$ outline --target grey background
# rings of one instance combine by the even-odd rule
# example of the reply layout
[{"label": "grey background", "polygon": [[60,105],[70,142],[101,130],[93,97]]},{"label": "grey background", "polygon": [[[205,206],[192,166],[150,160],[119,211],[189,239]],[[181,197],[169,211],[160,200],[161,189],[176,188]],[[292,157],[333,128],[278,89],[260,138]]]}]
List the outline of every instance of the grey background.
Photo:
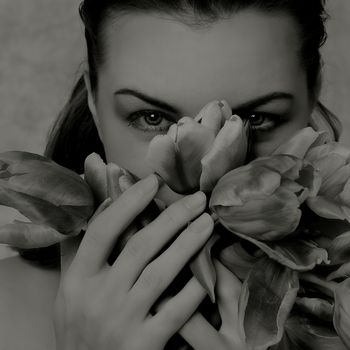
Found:
[{"label": "grey background", "polygon": [[[70,93],[71,88],[79,72],[79,64],[84,61],[85,49],[82,26],[78,13],[79,0],[0,0],[0,111],[0,152],[8,150],[25,150],[42,154],[45,145],[47,132]],[[350,108],[350,48],[348,43],[350,34],[350,0],[328,0],[328,8],[331,18],[328,24],[329,39],[322,51],[324,55],[324,83],[321,100],[334,112],[338,115],[344,124],[343,143],[350,146],[350,116],[348,112]],[[0,207],[0,223],[10,214]],[[0,244],[0,258],[8,255]]]}]

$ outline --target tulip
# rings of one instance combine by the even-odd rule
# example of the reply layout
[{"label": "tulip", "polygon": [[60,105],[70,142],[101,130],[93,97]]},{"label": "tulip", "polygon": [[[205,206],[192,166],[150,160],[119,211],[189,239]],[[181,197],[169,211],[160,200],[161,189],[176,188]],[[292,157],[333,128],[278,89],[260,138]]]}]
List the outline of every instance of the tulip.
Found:
[{"label": "tulip", "polygon": [[346,279],[346,280],[339,284],[334,293],[335,303],[333,323],[336,330],[338,334],[346,346],[350,349],[350,278]]},{"label": "tulip", "polygon": [[205,192],[210,192],[220,177],[229,171],[243,164],[246,158],[248,141],[247,140],[248,125],[244,126],[242,120],[237,116],[231,116],[230,109],[224,100],[220,106],[217,100],[206,105],[195,118],[183,117],[175,124],[170,127],[166,135],[158,135],[152,139],[148,149],[147,160],[150,168],[161,176],[172,190],[183,194],[190,193],[199,189]]},{"label": "tulip", "polygon": [[317,196],[308,199],[307,204],[317,215],[329,219],[333,219],[346,220],[350,223],[350,150],[335,142],[331,142],[311,149],[306,155],[306,159],[316,168],[319,169],[320,175],[322,179],[321,185]]},{"label": "tulip", "polygon": [[259,158],[246,165],[233,170],[228,173],[219,180],[212,193],[209,205],[218,217],[220,222],[229,230],[250,237],[267,241],[280,239],[291,233],[297,228],[301,215],[300,205],[308,196],[316,194],[320,183],[316,170],[299,159],[290,156],[280,155]]},{"label": "tulip", "polygon": [[6,224],[0,228],[0,241],[21,248],[41,247],[56,243],[71,236],[79,234],[82,229],[86,228],[88,221],[94,210],[94,201],[92,192],[84,180],[76,173],[55,163],[45,157],[27,152],[12,151],[0,154],[0,204],[16,209],[22,215],[27,218],[29,222],[16,220],[11,224]]},{"label": "tulip", "polygon": [[[91,188],[97,201],[100,205],[89,222],[89,223],[104,210],[124,192],[136,183],[137,179],[128,171],[111,162],[106,164],[97,153],[91,153],[86,159],[84,165],[84,178]],[[113,248],[107,261],[111,266],[130,238],[137,232],[156,218],[160,211],[155,201],[152,201],[135,219],[124,231],[120,236],[117,243]]]},{"label": "tulip", "polygon": [[327,327],[313,318],[302,315],[293,315],[287,320],[285,328],[285,335],[280,347],[279,345],[272,350],[303,350],[307,349],[312,350],[346,350],[347,348],[337,334],[331,327]]}]

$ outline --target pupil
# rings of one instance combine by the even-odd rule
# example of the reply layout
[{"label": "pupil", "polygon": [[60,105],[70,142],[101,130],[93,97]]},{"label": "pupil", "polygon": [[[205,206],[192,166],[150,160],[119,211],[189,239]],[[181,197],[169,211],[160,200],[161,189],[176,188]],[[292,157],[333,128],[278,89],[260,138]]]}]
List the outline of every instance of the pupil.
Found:
[{"label": "pupil", "polygon": [[161,118],[156,113],[152,113],[147,115],[146,114],[145,120],[146,118],[146,122],[152,125],[156,125],[160,124],[161,120]]},{"label": "pupil", "polygon": [[254,125],[259,125],[263,123],[264,119],[264,117],[260,114],[261,115],[257,114],[252,114],[249,119],[250,119],[251,123]]}]

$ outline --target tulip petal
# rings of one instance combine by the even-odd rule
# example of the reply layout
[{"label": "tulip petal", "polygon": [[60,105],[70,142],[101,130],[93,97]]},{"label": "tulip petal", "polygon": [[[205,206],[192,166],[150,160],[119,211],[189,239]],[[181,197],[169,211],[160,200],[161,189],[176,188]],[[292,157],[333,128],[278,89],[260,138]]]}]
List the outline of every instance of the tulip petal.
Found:
[{"label": "tulip petal", "polygon": [[333,304],[332,304],[326,300],[318,298],[298,297],[296,300],[296,305],[304,312],[312,315],[320,319],[328,322],[332,322],[333,316]]},{"label": "tulip petal", "polygon": [[[9,245],[13,247],[26,249],[46,247],[60,242],[66,239],[71,236],[61,234],[55,230],[51,227],[43,225],[36,224],[25,222],[15,221],[15,223],[2,226],[0,226],[0,243]],[[79,234],[78,230],[75,234]]]},{"label": "tulip petal", "polygon": [[303,286],[306,284],[310,290],[310,286],[313,290],[315,290],[322,295],[327,296],[330,298],[334,298],[334,293],[337,286],[337,283],[328,280],[315,274],[314,272],[303,272],[299,274],[299,279],[301,283]]},{"label": "tulip petal", "polygon": [[160,175],[170,188],[177,192],[182,193],[185,189],[183,182],[183,177],[177,164],[177,157],[175,143],[169,135],[156,135],[151,141],[149,145],[148,152],[146,158],[150,169]]},{"label": "tulip petal", "polygon": [[84,179],[89,185],[94,195],[94,197],[97,203],[102,203],[107,197],[107,182],[106,165],[100,156],[96,153],[92,153],[85,159],[84,166]]},{"label": "tulip petal", "polygon": [[212,146],[207,154],[201,159],[202,169],[202,173],[200,179],[200,189],[205,192],[210,192],[213,188],[220,177],[221,177],[231,170],[243,164],[246,157],[247,149],[247,140],[242,121],[238,116],[233,116],[228,120],[226,121],[222,129],[220,130],[215,139]]},{"label": "tulip petal", "polygon": [[296,298],[299,287],[297,273],[265,257],[258,261],[243,284],[239,303],[239,318],[241,323],[243,322],[246,340],[249,349],[265,349],[278,343],[282,338],[285,323],[288,317]]},{"label": "tulip petal", "polygon": [[79,206],[90,205],[93,200],[92,193],[89,187],[83,179],[79,175],[72,171],[54,163],[37,161],[38,160],[29,160],[20,164],[14,163],[8,166],[7,170],[11,175],[6,179],[0,179],[0,186],[35,197],[41,198],[58,206],[63,205]]},{"label": "tulip petal", "polygon": [[308,207],[318,215],[327,219],[348,220],[350,223],[350,214],[337,204],[331,202],[328,198],[321,196],[317,196],[315,197],[310,197],[306,200]]},{"label": "tulip petal", "polygon": [[52,160],[48,158],[34,153],[22,151],[8,151],[6,152],[0,153],[0,166],[2,162],[3,163],[8,165],[9,164],[31,160],[36,160],[46,162],[52,162]]},{"label": "tulip petal", "polygon": [[226,267],[237,276],[240,280],[244,280],[247,276],[250,271],[259,258],[251,255],[243,248],[241,242],[237,242],[225,248],[220,252],[219,259],[225,267]]},{"label": "tulip petal", "polygon": [[217,216],[222,225],[235,234],[239,233],[243,237],[248,237],[266,241],[280,239],[292,233],[297,227],[300,221],[301,213],[297,197],[286,189],[280,187],[274,194],[262,199],[257,198],[248,202],[241,206],[218,206],[211,207],[211,201],[210,206]]},{"label": "tulip petal", "polygon": [[219,105],[219,101],[216,100],[209,103],[205,106],[202,109],[194,119],[195,122],[199,122],[205,127],[213,131],[214,135],[218,133],[221,128],[224,121],[223,120],[222,110]]},{"label": "tulip petal", "polygon": [[350,231],[342,234],[337,237],[332,241],[331,245],[328,250],[329,256],[333,264],[342,263],[346,262],[350,260]]},{"label": "tulip petal", "polygon": [[272,172],[265,168],[257,168],[256,171],[251,171],[252,167],[250,164],[237,168],[229,172],[219,180],[212,193],[209,206],[212,208],[218,206],[241,206],[245,202],[252,198],[255,199],[263,199],[272,194],[280,185],[281,181],[281,177],[277,172]]},{"label": "tulip petal", "polygon": [[344,279],[345,278],[349,278],[350,276],[350,262],[347,262],[342,265],[335,271],[331,273],[327,276],[327,280],[330,281],[335,280],[340,278]]},{"label": "tulip petal", "polygon": [[211,250],[213,246],[217,241],[221,237],[214,233],[205,245],[196,256],[190,264],[190,268],[192,272],[197,279],[201,284],[207,291],[209,295],[212,302],[215,303],[215,294],[214,290],[216,281],[216,272],[215,267],[213,263],[211,254]]},{"label": "tulip petal", "polygon": [[222,113],[224,120],[227,120],[231,118],[232,114],[232,110],[230,106],[226,100],[221,100],[220,103],[220,107],[222,111]]},{"label": "tulip petal", "polygon": [[314,242],[303,239],[298,239],[294,237],[288,237],[281,240],[268,242],[262,242],[246,235],[241,234],[237,232],[232,232],[236,235],[260,248],[271,259],[293,270],[300,271],[308,271],[313,269],[317,264],[328,263],[328,254],[326,250],[318,247]]},{"label": "tulip petal", "polygon": [[[331,327],[325,326],[323,322],[318,322],[314,319],[299,315],[294,315],[288,319],[285,326],[285,338],[287,349],[294,350],[346,350],[346,348],[337,334]],[[278,347],[277,347],[278,350],[285,350]]]},{"label": "tulip petal", "polygon": [[335,290],[334,298],[335,302],[335,306],[333,323],[336,330],[338,334],[349,350],[350,346],[350,331],[349,333],[350,325],[350,277],[343,282],[339,284]]},{"label": "tulip petal", "polygon": [[193,191],[199,187],[199,180],[201,175],[202,169],[201,161],[203,157],[208,151],[213,143],[215,138],[215,134],[213,130],[207,128],[196,122],[190,117],[179,119],[178,134],[176,143],[177,149],[178,165],[183,171],[184,178],[183,180],[187,187]]},{"label": "tulip petal", "polygon": [[286,142],[279,146],[272,154],[275,155],[279,154],[282,155],[288,155],[296,157],[300,159],[303,159],[308,150],[311,148],[324,143],[324,133],[317,132],[310,127],[307,127],[300,130],[291,138]]},{"label": "tulip petal", "polygon": [[107,179],[107,196],[111,198],[113,201],[117,199],[122,193],[122,191],[120,187],[119,180],[122,174],[122,170],[120,167],[113,163],[108,163],[106,167]]},{"label": "tulip petal", "polygon": [[74,210],[74,208],[65,207],[60,207],[36,197],[35,197],[8,189],[0,187],[0,204],[17,209],[20,213],[29,219],[35,224],[39,224],[49,226],[63,234],[69,234],[85,226],[90,215],[85,215],[88,211],[92,216],[93,212],[93,206],[87,207],[81,207],[82,211],[78,208],[76,212],[72,213],[70,209]]}]

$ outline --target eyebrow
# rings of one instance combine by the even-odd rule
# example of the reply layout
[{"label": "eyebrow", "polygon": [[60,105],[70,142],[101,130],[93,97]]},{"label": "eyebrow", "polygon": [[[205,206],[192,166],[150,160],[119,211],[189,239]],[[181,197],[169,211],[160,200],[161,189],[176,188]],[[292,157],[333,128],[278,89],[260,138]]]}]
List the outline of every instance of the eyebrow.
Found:
[{"label": "eyebrow", "polygon": [[[282,92],[273,92],[262,96],[238,105],[232,108],[231,107],[232,111],[236,111],[252,109],[265,105],[276,100],[293,100],[294,96],[290,93]],[[127,88],[122,89],[118,90],[113,95],[131,95],[136,97],[148,103],[158,107],[169,111],[175,114],[180,114],[178,109],[170,104],[147,95],[139,91]]]},{"label": "eyebrow", "polygon": [[115,92],[114,95],[131,95],[136,97],[148,103],[158,107],[169,111],[175,114],[180,114],[177,108],[163,101],[157,99],[153,97],[147,95],[139,91],[126,88],[124,88]]}]

